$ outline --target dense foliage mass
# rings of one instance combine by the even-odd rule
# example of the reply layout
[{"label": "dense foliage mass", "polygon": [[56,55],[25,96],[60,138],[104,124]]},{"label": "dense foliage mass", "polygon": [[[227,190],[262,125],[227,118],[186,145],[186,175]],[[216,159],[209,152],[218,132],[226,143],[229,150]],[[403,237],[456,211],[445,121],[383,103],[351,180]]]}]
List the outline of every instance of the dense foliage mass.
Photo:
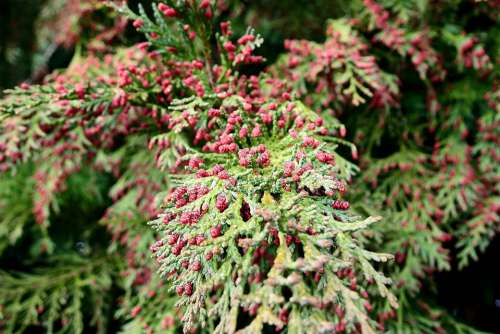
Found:
[{"label": "dense foliage mass", "polygon": [[[479,333],[452,315],[435,297],[433,273],[464,268],[477,261],[500,230],[499,169],[500,92],[498,85],[499,24],[496,2],[372,0],[342,2],[343,11],[319,1],[284,18],[289,26],[268,18],[264,4],[235,1],[192,0],[108,2],[68,0],[55,25],[57,45],[77,46],[68,68],[46,75],[41,84],[26,83],[7,91],[0,105],[0,331],[7,333],[55,332],[196,333]],[[246,26],[245,16],[268,37],[277,26],[283,35],[308,37],[282,40],[281,53],[270,52],[260,34]],[[325,18],[325,37],[315,39],[318,17]]]}]

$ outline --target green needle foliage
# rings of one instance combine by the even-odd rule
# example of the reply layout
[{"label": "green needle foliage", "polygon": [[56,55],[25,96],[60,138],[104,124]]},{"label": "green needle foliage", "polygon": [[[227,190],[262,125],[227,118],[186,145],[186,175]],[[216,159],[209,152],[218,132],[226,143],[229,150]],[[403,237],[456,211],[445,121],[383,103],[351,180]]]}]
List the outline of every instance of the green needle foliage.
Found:
[{"label": "green needle foliage", "polygon": [[[453,316],[437,299],[433,273],[464,267],[479,259],[499,230],[499,148],[500,96],[496,55],[500,41],[494,2],[341,1],[343,9],[331,13],[324,39],[285,39],[283,53],[270,55],[278,60],[268,63],[259,51],[270,26],[278,26],[285,37],[297,33],[297,22],[310,22],[311,12],[292,10],[289,28],[258,12],[266,7],[238,1],[180,0],[100,3],[89,0],[73,7],[77,47],[69,67],[46,76],[42,84],[24,84],[5,92],[0,109],[0,333],[85,333],[89,332],[150,333],[480,333]],[[331,9],[332,4],[314,0],[309,9]],[[317,32],[317,23],[303,27],[305,37]],[[250,17],[255,28],[240,29]],[[483,20],[480,30],[473,27],[477,20]]]}]

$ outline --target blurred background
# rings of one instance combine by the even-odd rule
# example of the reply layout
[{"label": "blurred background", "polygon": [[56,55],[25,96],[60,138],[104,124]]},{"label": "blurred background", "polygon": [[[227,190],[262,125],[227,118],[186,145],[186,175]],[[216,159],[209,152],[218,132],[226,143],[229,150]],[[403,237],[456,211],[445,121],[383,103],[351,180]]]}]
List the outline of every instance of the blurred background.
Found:
[{"label": "blurred background", "polygon": [[[102,52],[112,47],[141,37],[120,18],[116,17],[102,1],[96,0],[0,0],[0,92],[24,81],[32,83],[42,82],[44,76],[55,69],[66,67],[71,60],[76,48],[84,44],[86,50]],[[304,38],[316,41],[324,37],[324,24],[327,19],[343,16],[344,12],[342,4],[345,0],[337,1],[315,0],[296,0],[293,7],[286,1],[251,0],[253,1],[233,1],[227,13],[228,16],[237,17],[235,29],[237,33],[245,31],[248,26],[256,28],[266,41],[261,51],[267,58],[270,64],[283,49],[284,38]],[[137,6],[138,0],[129,0],[132,9]]]}]

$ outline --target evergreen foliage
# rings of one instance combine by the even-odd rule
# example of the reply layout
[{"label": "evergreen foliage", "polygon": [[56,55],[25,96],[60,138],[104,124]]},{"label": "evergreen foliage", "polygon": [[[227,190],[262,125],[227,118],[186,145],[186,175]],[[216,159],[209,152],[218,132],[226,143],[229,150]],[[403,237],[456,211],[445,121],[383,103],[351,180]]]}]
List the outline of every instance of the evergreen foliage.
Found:
[{"label": "evergreen foliage", "polygon": [[[499,231],[500,92],[498,86],[499,27],[496,2],[372,0],[342,2],[345,10],[332,12],[323,40],[287,39],[277,61],[267,61],[259,50],[266,42],[257,31],[273,20],[258,13],[263,7],[238,1],[182,0],[101,3],[87,0],[72,12],[77,23],[73,37],[58,42],[78,45],[69,67],[46,76],[42,84],[23,84],[6,92],[0,106],[0,331],[7,333],[79,333],[90,332],[151,333],[170,332],[199,333],[480,333],[462,322],[437,302],[433,273],[463,268],[478,260]],[[256,29],[245,28],[239,12],[254,18]],[[308,22],[310,13],[297,12],[289,22]],[[310,8],[331,8],[318,0]]]}]

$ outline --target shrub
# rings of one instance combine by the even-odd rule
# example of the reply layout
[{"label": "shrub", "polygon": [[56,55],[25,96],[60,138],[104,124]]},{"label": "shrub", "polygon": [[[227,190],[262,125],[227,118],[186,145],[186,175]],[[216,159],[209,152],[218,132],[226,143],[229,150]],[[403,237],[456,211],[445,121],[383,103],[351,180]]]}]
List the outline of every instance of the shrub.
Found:
[{"label": "shrub", "polygon": [[[237,11],[258,11],[259,7],[236,2],[179,0],[143,7],[116,3],[109,7],[109,17],[127,18],[144,40],[132,46],[80,49],[67,69],[49,75],[41,85],[21,84],[0,101],[0,256],[4,269],[0,273],[0,328],[8,333],[33,331],[150,333],[166,331],[233,333],[285,332],[290,333],[368,333],[477,332],[454,318],[422,286],[434,286],[432,273],[452,269],[455,246],[460,269],[478,258],[498,231],[498,115],[497,66],[484,49],[498,50],[495,18],[488,10],[493,3],[474,4],[472,13],[458,20],[466,5],[396,1],[355,1],[349,4],[350,14],[328,21],[324,41],[286,39],[285,52],[271,65],[258,53],[264,39],[251,28],[237,35],[226,18]],[[461,32],[477,18],[485,20],[486,33]],[[110,22],[113,38],[123,31]],[[447,14],[443,19],[429,14],[433,11]],[[121,35],[135,41],[134,32]],[[95,11],[107,12],[98,4]]]}]

